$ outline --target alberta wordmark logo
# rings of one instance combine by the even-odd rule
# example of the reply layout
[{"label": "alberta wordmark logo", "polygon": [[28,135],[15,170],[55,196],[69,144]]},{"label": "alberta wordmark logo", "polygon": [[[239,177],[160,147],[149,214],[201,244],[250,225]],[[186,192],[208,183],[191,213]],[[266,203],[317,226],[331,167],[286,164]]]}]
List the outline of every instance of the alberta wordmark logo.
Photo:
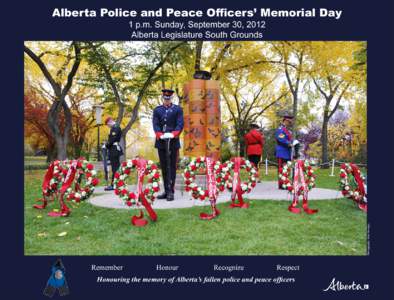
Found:
[{"label": "alberta wordmark logo", "polygon": [[344,283],[341,281],[335,279],[337,278],[334,277],[327,288],[323,289],[324,292],[333,291],[335,292],[348,290],[361,291],[369,290],[369,284],[363,284],[357,283],[354,281],[353,281],[350,283]]}]

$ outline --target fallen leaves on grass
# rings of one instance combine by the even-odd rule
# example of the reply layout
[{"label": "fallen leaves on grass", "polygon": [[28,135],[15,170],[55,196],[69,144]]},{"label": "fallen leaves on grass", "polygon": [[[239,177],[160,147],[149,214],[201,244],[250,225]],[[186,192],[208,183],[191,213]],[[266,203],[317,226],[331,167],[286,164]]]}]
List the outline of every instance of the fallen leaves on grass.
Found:
[{"label": "fallen leaves on grass", "polygon": [[67,232],[65,231],[63,232],[62,232],[57,235],[58,237],[62,237],[67,235]]}]

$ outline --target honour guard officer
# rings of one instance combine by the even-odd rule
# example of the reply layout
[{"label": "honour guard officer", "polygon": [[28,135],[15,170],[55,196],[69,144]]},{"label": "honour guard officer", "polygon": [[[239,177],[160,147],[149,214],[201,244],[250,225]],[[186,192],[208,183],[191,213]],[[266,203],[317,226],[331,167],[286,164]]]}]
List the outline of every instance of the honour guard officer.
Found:
[{"label": "honour guard officer", "polygon": [[166,199],[170,201],[174,200],[174,191],[176,172],[177,155],[179,152],[180,145],[179,136],[184,127],[183,112],[181,107],[172,103],[174,91],[169,89],[162,89],[162,98],[163,104],[155,108],[153,112],[153,127],[156,137],[155,146],[158,150],[159,159],[162,172],[165,190],[163,194],[159,195],[157,199]]},{"label": "honour guard officer", "polygon": [[118,124],[110,117],[105,120],[105,124],[110,128],[110,132],[105,146],[108,150],[108,156],[111,164],[112,176],[111,184],[105,188],[106,191],[115,189],[113,188],[114,175],[120,166],[120,157],[123,153],[120,143],[122,131]]},{"label": "honour guard officer", "polygon": [[[281,124],[275,132],[275,137],[277,144],[275,150],[278,163],[278,173],[279,175],[279,170],[287,161],[291,160],[293,139],[291,131],[289,129],[292,124],[293,116],[285,115],[283,119]],[[282,190],[282,184],[280,179],[278,176],[278,188]]]}]

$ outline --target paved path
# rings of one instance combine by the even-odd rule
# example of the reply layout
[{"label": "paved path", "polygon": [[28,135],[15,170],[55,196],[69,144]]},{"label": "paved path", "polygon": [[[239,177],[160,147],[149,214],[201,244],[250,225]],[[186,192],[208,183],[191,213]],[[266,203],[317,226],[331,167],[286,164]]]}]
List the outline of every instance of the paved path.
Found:
[{"label": "paved path", "polygon": [[[244,195],[244,199],[263,200],[286,200],[290,201],[290,197],[287,191],[277,189],[277,182],[264,182],[256,185],[256,186],[251,193]],[[156,199],[153,205],[154,210],[155,209],[189,208],[188,207],[209,205],[209,201],[192,200],[188,192],[183,192],[176,190],[175,196],[175,200],[169,202],[165,200],[160,200]],[[99,193],[102,195],[94,196],[88,200],[93,205],[102,207],[122,209],[130,209],[130,207],[126,206],[120,198],[115,195],[113,191],[104,191],[104,187],[98,187],[94,193]],[[340,192],[336,190],[318,188],[314,188],[309,194],[309,200],[319,200],[336,199],[342,197]],[[217,203],[230,202],[230,193],[226,191],[220,194]],[[135,186],[128,186],[131,191],[135,190]]]}]

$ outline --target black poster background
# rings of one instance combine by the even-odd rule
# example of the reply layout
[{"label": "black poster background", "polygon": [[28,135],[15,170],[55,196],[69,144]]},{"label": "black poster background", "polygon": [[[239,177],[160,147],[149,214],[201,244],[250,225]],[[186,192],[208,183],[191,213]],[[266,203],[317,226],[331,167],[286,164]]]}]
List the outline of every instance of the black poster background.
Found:
[{"label": "black poster background", "polygon": [[[128,18],[56,18],[50,18],[54,7],[82,8],[119,7],[131,9],[148,9],[172,7],[182,9],[203,9],[209,7],[226,7],[230,9],[241,9],[267,7],[282,9],[321,7],[344,10],[340,20],[310,19],[270,19],[268,28],[265,33],[264,40],[366,40],[368,44],[368,124],[369,206],[368,217],[370,246],[368,256],[311,257],[307,256],[217,257],[155,257],[67,256],[62,258],[67,270],[71,294],[63,299],[110,299],[195,298],[222,298],[286,299],[290,298],[315,299],[393,299],[393,201],[392,182],[393,130],[392,126],[393,78],[393,8],[390,1],[323,0],[227,1],[202,0],[164,1],[155,0],[145,1],[54,0],[20,1],[14,0],[1,3],[1,100],[2,104],[1,123],[2,127],[1,164],[1,204],[0,208],[1,232],[1,297],[5,299],[44,299],[42,292],[47,280],[49,268],[56,259],[51,256],[24,256],[23,249],[24,212],[23,180],[23,40],[129,40]],[[294,274],[297,284],[261,286],[256,285],[196,286],[184,284],[180,285],[130,285],[95,284],[95,276],[90,270],[90,265],[124,265],[129,275],[159,276],[160,272],[155,271],[156,263],[182,266],[176,276],[213,276],[212,264],[244,265],[248,268],[241,276],[255,275],[275,276],[274,265],[279,264],[300,265],[303,270]],[[322,292],[334,276],[344,282],[368,283],[371,288],[367,291]]]}]

